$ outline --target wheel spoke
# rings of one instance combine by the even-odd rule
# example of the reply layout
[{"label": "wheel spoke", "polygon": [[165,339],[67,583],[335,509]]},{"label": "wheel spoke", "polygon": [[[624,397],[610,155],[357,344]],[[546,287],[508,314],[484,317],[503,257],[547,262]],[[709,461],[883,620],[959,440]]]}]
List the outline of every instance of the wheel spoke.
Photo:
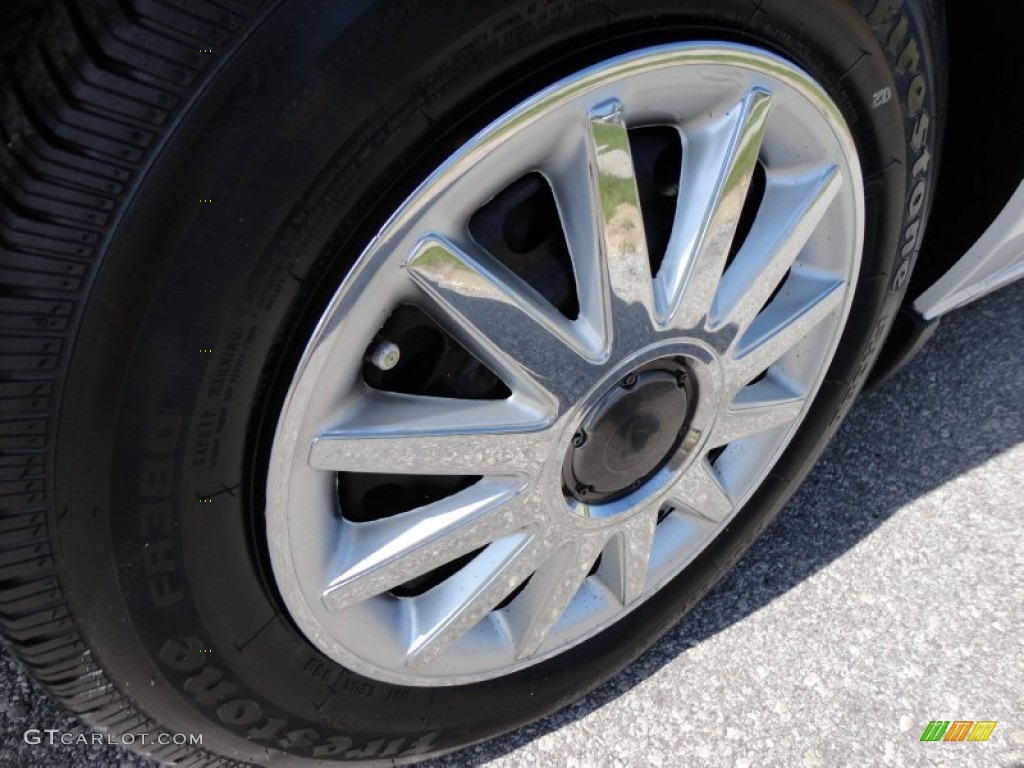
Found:
[{"label": "wheel spoke", "polygon": [[775,362],[805,337],[842,304],[845,294],[842,289],[845,284],[843,280],[794,270],[777,298],[754,320],[749,329],[735,344],[735,359],[728,367],[727,375],[731,378],[732,390],[737,391]]},{"label": "wheel spoke", "polygon": [[655,295],[659,319],[681,328],[696,328],[710,311],[717,286],[722,275],[756,166],[771,102],[770,92],[760,88],[752,88],[742,101],[721,120],[688,135],[683,155],[680,190],[675,220],[664,260],[655,281]]},{"label": "wheel spoke", "polygon": [[566,318],[509,269],[478,249],[465,245],[461,247],[437,235],[431,235],[420,243],[408,260],[408,269],[414,280],[434,301],[444,327],[489,365],[513,391],[536,395],[538,389],[564,401],[587,387],[593,377],[591,361],[599,356]]},{"label": "wheel spoke", "polygon": [[709,325],[713,330],[732,323],[741,334],[758,314],[787,273],[836,196],[842,184],[842,174],[834,164],[819,172],[794,179],[773,175],[769,176],[763,201],[747,238],[723,277],[713,304]]},{"label": "wheel spoke", "polygon": [[636,308],[640,308],[647,330],[651,327],[653,308],[653,286],[642,214],[631,149],[620,102],[613,100],[596,107],[589,115],[590,138],[596,166],[591,173],[592,199],[599,212],[598,218],[601,246],[598,252],[603,256],[616,332],[621,332],[625,321],[633,322]]},{"label": "wheel spoke", "polygon": [[456,574],[416,600],[412,625],[412,638],[409,646],[406,663],[411,666],[428,664],[448,646],[474,627],[504,599],[536,570],[547,553],[540,541],[529,533],[518,533],[495,541]]},{"label": "wheel spoke", "polygon": [[631,148],[620,102],[611,99],[588,112],[586,138],[550,170],[552,184],[577,277],[581,317],[592,331],[608,345],[612,340],[621,347],[634,345],[649,337],[653,324],[653,282]]},{"label": "wheel spoke", "polygon": [[541,428],[545,422],[544,415],[513,399],[485,401],[427,397],[368,390],[360,396],[360,402],[343,421],[322,431],[311,443],[309,465],[317,470],[360,472],[384,472],[400,474],[457,474],[532,473],[543,459],[549,442],[549,433]]},{"label": "wheel spoke", "polygon": [[321,595],[328,610],[339,610],[372,597],[409,581],[529,524],[530,520],[529,506],[521,503],[520,488],[514,481],[492,479],[482,481],[449,497],[423,507],[391,517],[365,523],[343,523],[337,552],[332,565],[333,578]]},{"label": "wheel spoke", "polygon": [[525,658],[536,653],[581,587],[599,554],[604,538],[600,536],[592,536],[568,543],[546,561],[532,576],[528,585],[509,607],[508,619],[516,645],[516,658]]},{"label": "wheel spoke", "polygon": [[646,584],[657,521],[657,510],[649,509],[641,512],[631,519],[610,541],[603,553],[599,572],[602,578],[623,605],[627,605],[636,600],[642,595]]},{"label": "wheel spoke", "polygon": [[732,404],[719,415],[707,444],[707,448],[717,448],[738,440],[758,434],[795,421],[802,411],[806,401],[804,397],[770,376],[763,380],[740,390]]},{"label": "wheel spoke", "polygon": [[701,516],[714,522],[723,522],[733,510],[734,504],[728,493],[719,480],[716,472],[706,458],[694,463],[680,478],[672,492],[670,504]]}]

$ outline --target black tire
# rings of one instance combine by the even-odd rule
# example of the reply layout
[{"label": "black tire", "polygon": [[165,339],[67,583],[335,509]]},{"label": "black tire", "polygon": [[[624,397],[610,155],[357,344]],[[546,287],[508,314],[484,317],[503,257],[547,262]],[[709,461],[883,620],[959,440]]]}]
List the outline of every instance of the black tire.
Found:
[{"label": "black tire", "polygon": [[[459,748],[530,722],[580,696],[637,657],[717,582],[769,522],[808,472],[858,393],[901,302],[931,198],[943,97],[942,18],[925,0],[783,2],[738,0],[632,0],[524,3],[459,0],[445,4],[343,3],[330,13],[305,2],[208,2],[204,0],[60,1],[20,54],[0,101],[0,469],[0,618],[7,641],[26,666],[69,709],[113,733],[149,734],[133,746],[162,760],[190,765],[291,764],[289,758],[335,759],[409,758]],[[268,437],[298,355],[328,297],[372,234],[418,183],[467,137],[522,99],[580,67],[650,44],[695,39],[739,40],[779,53],[813,74],[840,106],[856,140],[865,177],[868,216],[862,275],[839,351],[809,416],[769,478],[740,515],[684,573],[622,622],[553,660],[487,683],[442,689],[405,688],[360,678],[321,655],[291,623],[272,585],[260,517]],[[202,746],[156,745],[158,733],[202,733]]]},{"label": "black tire", "polygon": [[7,0],[0,10],[0,85],[6,80],[10,67],[20,48],[29,37],[48,7],[48,0]]}]

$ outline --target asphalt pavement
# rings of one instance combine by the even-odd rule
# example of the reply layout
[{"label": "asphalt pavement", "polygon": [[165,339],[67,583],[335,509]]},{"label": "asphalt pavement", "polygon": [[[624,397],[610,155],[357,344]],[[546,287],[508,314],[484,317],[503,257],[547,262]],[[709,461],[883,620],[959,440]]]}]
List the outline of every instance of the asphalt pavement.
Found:
[{"label": "asphalt pavement", "polygon": [[[719,587],[654,648],[612,682],[555,716],[506,737],[433,762],[431,768],[462,766],[787,766],[993,766],[1024,768],[1024,358],[1024,283],[1018,283],[948,317],[925,352],[898,376],[861,398],[823,459],[771,528]],[[27,727],[73,729],[76,721],[62,714],[5,654],[0,659],[0,766],[57,768],[149,766],[148,762],[110,747],[28,746],[21,736]],[[987,742],[921,742],[921,734],[931,720],[997,721]]]}]

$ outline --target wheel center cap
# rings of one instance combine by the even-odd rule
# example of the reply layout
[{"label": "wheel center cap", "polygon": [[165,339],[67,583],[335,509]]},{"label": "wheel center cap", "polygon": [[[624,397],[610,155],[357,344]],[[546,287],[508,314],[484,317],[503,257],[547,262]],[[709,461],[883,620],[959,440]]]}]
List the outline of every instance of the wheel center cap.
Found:
[{"label": "wheel center cap", "polygon": [[658,366],[629,374],[605,394],[590,411],[575,436],[563,467],[563,480],[568,494],[589,504],[612,501],[627,494],[652,477],[674,454],[687,430],[691,403],[690,380],[681,364],[662,362]]}]

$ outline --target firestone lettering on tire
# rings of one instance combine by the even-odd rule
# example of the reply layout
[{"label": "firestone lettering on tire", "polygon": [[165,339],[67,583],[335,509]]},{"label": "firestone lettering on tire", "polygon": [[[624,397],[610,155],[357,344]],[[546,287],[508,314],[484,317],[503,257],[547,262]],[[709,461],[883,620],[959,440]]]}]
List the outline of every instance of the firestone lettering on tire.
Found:
[{"label": "firestone lettering on tire", "polygon": [[142,499],[139,509],[139,534],[144,543],[141,556],[150,599],[155,608],[164,608],[179,603],[183,599],[179,561],[175,558],[176,544],[173,537],[174,517],[175,463],[172,458],[181,436],[182,418],[177,414],[154,414],[149,418],[146,429],[145,452],[139,484]]},{"label": "firestone lettering on tire", "polygon": [[219,722],[228,727],[252,725],[244,735],[249,740],[269,743],[285,749],[306,751],[313,757],[343,757],[347,759],[363,759],[383,757],[407,757],[425,754],[435,747],[439,731],[391,739],[381,738],[358,744],[349,736],[334,736],[323,738],[313,727],[289,728],[288,720],[277,717],[264,717],[260,704],[251,700],[231,697],[238,689],[219,668],[208,663],[210,657],[205,651],[209,646],[196,636],[167,639],[159,653],[159,659],[169,671],[188,675],[182,687],[197,704],[213,709]]},{"label": "firestone lettering on tire", "polygon": [[903,98],[907,116],[914,121],[910,145],[914,154],[908,161],[912,163],[909,181],[910,188],[907,215],[900,248],[900,261],[892,277],[891,290],[900,291],[906,287],[915,260],[920,248],[929,187],[929,171],[932,157],[927,142],[931,119],[925,104],[928,93],[927,79],[921,71],[921,46],[900,0],[878,0],[868,19],[885,48],[895,59],[895,75],[906,82]]},{"label": "firestone lettering on tire", "polygon": [[[890,281],[890,292],[900,292],[906,288],[921,244],[930,182],[929,174],[932,156],[928,144],[931,116],[925,105],[928,92],[927,81],[921,70],[921,47],[901,0],[878,0],[867,19],[881,44],[894,60],[894,72],[897,78],[908,80],[902,98],[909,118],[914,120],[909,142],[913,154],[908,160],[911,169],[908,181],[910,192],[906,202],[906,222],[903,227],[900,244],[899,259]],[[894,313],[886,310],[878,319],[854,381],[860,382],[873,364],[887,337]],[[860,389],[859,383],[849,387],[829,426],[830,434],[837,429]],[[873,95],[873,108],[881,107],[886,102],[896,104],[891,97],[882,102],[879,94],[888,89],[882,88]]]}]

